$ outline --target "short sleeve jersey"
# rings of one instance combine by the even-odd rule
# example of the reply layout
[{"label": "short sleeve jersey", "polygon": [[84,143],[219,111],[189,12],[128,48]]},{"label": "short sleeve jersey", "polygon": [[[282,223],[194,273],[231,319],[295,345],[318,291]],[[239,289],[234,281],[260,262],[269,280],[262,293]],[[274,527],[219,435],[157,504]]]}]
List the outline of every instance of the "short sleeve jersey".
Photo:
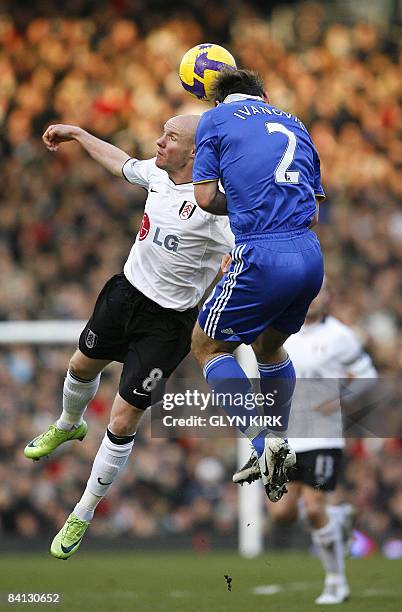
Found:
[{"label": "short sleeve jersey", "polygon": [[261,98],[239,94],[232,94],[221,104],[203,114],[196,133],[196,155],[193,174],[193,180],[195,184],[221,179],[226,194],[228,213],[232,230],[236,237],[280,231],[291,231],[309,226],[316,211],[316,198],[326,197],[321,183],[319,157],[308,131],[297,117],[264,102]]},{"label": "short sleeve jersey", "polygon": [[206,213],[195,204],[193,183],[175,185],[166,172],[155,165],[155,159],[145,160],[130,159],[123,165],[122,173],[129,182],[143,186],[148,192],[142,224],[124,267],[124,274],[129,281],[145,295],[162,306],[180,311],[196,306],[215,277],[219,269],[222,255],[229,252],[233,246],[234,240],[226,217],[219,217]]}]

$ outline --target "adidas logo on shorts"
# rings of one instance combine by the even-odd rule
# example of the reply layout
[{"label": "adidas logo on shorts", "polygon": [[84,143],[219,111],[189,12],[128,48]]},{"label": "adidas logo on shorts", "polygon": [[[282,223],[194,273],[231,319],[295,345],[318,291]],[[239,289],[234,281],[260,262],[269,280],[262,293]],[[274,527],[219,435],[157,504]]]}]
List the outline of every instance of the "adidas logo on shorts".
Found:
[{"label": "adidas logo on shorts", "polygon": [[222,332],[220,333],[227,334],[233,334],[234,332],[232,328],[228,328],[220,330]]}]

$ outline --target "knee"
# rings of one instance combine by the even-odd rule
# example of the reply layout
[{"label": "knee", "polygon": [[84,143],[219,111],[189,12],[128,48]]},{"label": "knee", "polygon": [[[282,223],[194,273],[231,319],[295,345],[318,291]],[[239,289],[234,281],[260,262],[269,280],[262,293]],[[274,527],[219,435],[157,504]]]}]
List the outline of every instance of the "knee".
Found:
[{"label": "knee", "polygon": [[279,361],[279,357],[277,353],[278,352],[259,351],[255,351],[256,356],[257,360],[258,363],[267,364],[274,363],[278,361]]},{"label": "knee", "polygon": [[120,417],[113,417],[110,419],[109,428],[112,433],[117,436],[126,436],[131,435],[132,431],[130,433],[127,421],[123,418],[119,416]]},{"label": "knee", "polygon": [[326,523],[327,519],[325,509],[321,504],[317,503],[312,503],[304,507],[305,516],[309,524],[314,528],[320,528]]},{"label": "knee", "polygon": [[256,341],[252,346],[256,356],[258,363],[274,363],[286,357],[286,352],[282,346],[278,348],[267,347],[261,342]]},{"label": "knee", "polygon": [[[68,368],[71,374],[85,381],[89,381],[95,378],[99,372],[99,368],[96,367],[94,360],[92,360],[91,360],[78,351],[76,351],[72,356],[69,362]],[[92,361],[94,362],[94,364],[91,364]]]},{"label": "knee", "polygon": [[118,393],[113,404],[110,417],[109,428],[111,432],[117,436],[130,436],[134,434],[145,411],[132,405],[127,403]]},{"label": "knee", "polygon": [[275,510],[271,509],[271,514],[272,518],[275,523],[283,524],[287,524],[292,523],[296,521],[298,516],[297,509],[296,507],[281,507],[277,508],[275,505]]},{"label": "knee", "polygon": [[271,327],[269,327],[253,342],[252,346],[258,361],[262,363],[274,363],[282,360],[286,358],[287,354],[286,350],[282,347],[289,335],[279,332]]},{"label": "knee", "polygon": [[110,420],[109,427],[110,431],[117,436],[129,436],[134,433],[133,428],[132,420],[128,418],[124,415],[112,415]]},{"label": "knee", "polygon": [[79,354],[75,353],[74,353],[69,362],[69,364],[68,368],[71,374],[80,378],[84,380],[85,380],[87,376],[86,377],[87,373],[86,370],[82,365]]}]

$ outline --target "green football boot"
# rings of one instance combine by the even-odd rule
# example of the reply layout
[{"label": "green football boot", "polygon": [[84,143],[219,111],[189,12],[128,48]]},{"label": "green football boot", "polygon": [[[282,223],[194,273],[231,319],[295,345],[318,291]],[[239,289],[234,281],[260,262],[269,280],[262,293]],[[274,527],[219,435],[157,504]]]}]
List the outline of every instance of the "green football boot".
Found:
[{"label": "green football boot", "polygon": [[74,554],[78,549],[81,543],[83,537],[90,523],[91,522],[80,520],[73,512],[68,518],[62,528],[53,539],[50,550],[51,555],[57,558],[65,560]]},{"label": "green football boot", "polygon": [[47,431],[37,436],[25,447],[24,452],[25,457],[35,460],[45,457],[52,453],[58,446],[67,441],[76,439],[83,440],[88,430],[87,424],[84,420],[80,425],[68,431],[60,429],[54,425],[50,425]]}]

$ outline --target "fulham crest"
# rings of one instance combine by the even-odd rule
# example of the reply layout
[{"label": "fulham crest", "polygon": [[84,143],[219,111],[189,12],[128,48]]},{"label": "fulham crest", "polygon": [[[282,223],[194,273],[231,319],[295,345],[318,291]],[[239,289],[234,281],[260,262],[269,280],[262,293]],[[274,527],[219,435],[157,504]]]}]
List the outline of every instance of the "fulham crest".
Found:
[{"label": "fulham crest", "polygon": [[86,346],[91,349],[95,347],[97,343],[98,337],[92,330],[88,328],[86,333],[85,342]]},{"label": "fulham crest", "polygon": [[180,208],[179,213],[179,217],[184,220],[189,219],[192,215],[194,211],[196,208],[196,204],[193,203],[188,201],[184,201]]}]

